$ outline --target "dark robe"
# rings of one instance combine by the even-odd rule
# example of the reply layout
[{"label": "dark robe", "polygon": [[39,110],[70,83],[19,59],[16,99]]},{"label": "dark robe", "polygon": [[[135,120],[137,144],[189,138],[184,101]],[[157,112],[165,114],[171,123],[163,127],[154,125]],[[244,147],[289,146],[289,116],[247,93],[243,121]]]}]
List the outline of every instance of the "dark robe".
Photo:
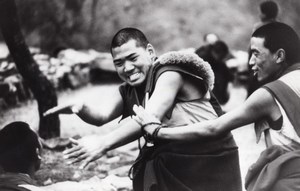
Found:
[{"label": "dark robe", "polygon": [[[156,141],[153,147],[144,146],[141,150],[139,155],[133,166],[132,176],[133,180],[133,187],[135,191],[149,190],[154,191],[177,191],[199,190],[208,191],[242,191],[239,162],[238,149],[230,132],[229,134],[221,136],[213,140],[191,141]],[[155,82],[159,75],[166,71],[176,71],[199,80],[199,88],[208,92],[209,85],[205,81],[200,80],[205,80],[205,76],[199,77],[192,66],[188,68],[177,65],[160,66],[156,65],[155,68],[151,68],[151,75],[149,75],[147,81],[148,83],[145,92],[151,92],[154,88]],[[125,105],[123,113],[127,116],[133,115],[132,107],[135,103],[142,105],[141,97],[134,88],[124,84],[120,89],[121,94],[123,97]],[[210,102],[215,111],[219,115],[223,114],[221,108],[215,98],[211,96]],[[166,115],[172,115],[172,108]]]},{"label": "dark robe", "polygon": [[0,191],[28,191],[27,189],[17,186],[23,184],[35,185],[35,182],[27,175],[19,173],[7,173],[5,172],[0,174]]},{"label": "dark robe", "polygon": [[[248,191],[296,191],[300,190],[300,149],[293,151],[288,151],[284,149],[280,146],[275,145],[268,148],[262,153],[257,161],[250,167],[246,176],[245,186]],[[271,93],[279,102],[285,111],[298,136],[300,137],[300,120],[299,116],[300,110],[300,98],[290,87],[280,80],[276,80],[265,85],[263,87]],[[286,70],[283,74],[300,69],[300,64],[295,64]],[[260,135],[265,129],[257,129],[256,131],[258,138]]]}]

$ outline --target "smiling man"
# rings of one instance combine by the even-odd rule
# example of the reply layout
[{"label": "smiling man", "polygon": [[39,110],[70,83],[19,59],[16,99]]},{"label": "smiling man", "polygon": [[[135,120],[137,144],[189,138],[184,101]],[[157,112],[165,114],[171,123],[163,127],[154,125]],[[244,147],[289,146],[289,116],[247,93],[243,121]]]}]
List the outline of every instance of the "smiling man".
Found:
[{"label": "smiling man", "polygon": [[147,134],[143,131],[143,127],[132,118],[134,105],[143,105],[149,113],[154,115],[170,127],[185,125],[216,118],[222,114],[221,108],[211,92],[214,81],[214,74],[209,64],[193,53],[179,52],[171,52],[164,54],[157,58],[153,47],[142,32],[134,28],[124,28],[114,35],[111,45],[111,52],[117,73],[124,82],[119,88],[118,101],[109,115],[104,115],[98,111],[87,106],[78,104],[54,108],[47,112],[47,115],[54,112],[63,113],[74,113],[90,124],[101,125],[121,115],[122,119],[116,129],[105,135],[86,136],[79,140],[73,140],[74,146],[64,152],[66,157],[71,163],[82,162],[82,167],[99,158],[108,151],[144,136],[146,143],[140,150],[140,154],[133,166],[131,173],[133,180],[133,188],[138,191],[145,190],[204,190],[209,191],[220,190],[225,187],[232,191],[241,191],[240,173],[238,155],[238,150],[231,133],[227,133],[224,137],[216,140],[189,142],[182,141],[178,142],[155,142],[155,133]]},{"label": "smiling man", "polygon": [[[257,162],[249,170],[246,179],[246,189],[252,191],[280,191],[284,190],[295,191],[300,189],[300,92],[300,45],[299,38],[295,31],[288,25],[278,22],[274,22],[260,27],[252,34],[251,43],[251,57],[249,63],[258,81],[263,82],[265,85],[255,91],[242,105],[218,118],[183,127],[171,128],[161,128],[157,134],[157,139],[162,140],[199,140],[210,137],[220,137],[225,133],[251,123],[255,123],[255,129],[258,140],[262,132],[265,132],[265,136],[267,149],[261,155]],[[138,123],[145,124],[158,120],[142,108],[138,106],[135,110],[137,115],[136,119]],[[145,131],[150,133],[158,129],[156,124],[146,126]]]},{"label": "smiling man", "polygon": [[146,44],[146,49],[149,53],[153,55],[149,57],[142,53],[146,50],[143,47],[139,47],[137,46],[137,42],[134,40],[129,40],[126,44],[126,46],[122,46],[114,48],[112,51],[114,63],[118,74],[123,81],[132,86],[137,86],[143,84],[146,79],[149,69],[151,66],[154,58],[154,50],[151,44]]}]

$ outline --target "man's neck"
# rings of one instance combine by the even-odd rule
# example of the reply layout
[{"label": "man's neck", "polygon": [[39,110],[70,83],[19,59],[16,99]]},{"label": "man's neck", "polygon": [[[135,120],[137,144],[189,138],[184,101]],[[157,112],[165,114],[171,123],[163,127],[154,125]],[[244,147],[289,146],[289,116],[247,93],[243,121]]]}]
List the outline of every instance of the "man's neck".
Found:
[{"label": "man's neck", "polygon": [[290,72],[295,70],[299,70],[300,68],[300,63],[296,63],[294,64],[293,64],[289,66],[284,70],[283,75],[284,75]]},{"label": "man's neck", "polygon": [[142,104],[145,96],[146,82],[143,82],[145,83],[138,85],[140,86],[136,86],[134,87],[136,94],[136,95],[138,99],[139,104]]},{"label": "man's neck", "polygon": [[145,92],[146,85],[146,81],[143,82],[143,83],[138,86],[135,86],[135,90],[136,89],[138,94],[141,95],[143,95]]}]

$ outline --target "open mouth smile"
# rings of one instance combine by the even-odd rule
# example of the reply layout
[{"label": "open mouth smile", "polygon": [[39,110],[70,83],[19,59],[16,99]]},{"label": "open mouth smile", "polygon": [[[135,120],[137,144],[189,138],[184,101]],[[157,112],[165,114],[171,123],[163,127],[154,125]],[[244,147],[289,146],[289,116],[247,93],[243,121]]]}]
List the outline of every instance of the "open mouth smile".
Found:
[{"label": "open mouth smile", "polygon": [[258,70],[257,69],[253,69],[252,67],[251,71],[252,69],[253,76],[256,76],[258,72]]},{"label": "open mouth smile", "polygon": [[132,74],[129,76],[128,77],[129,80],[131,81],[135,81],[139,79],[141,74],[142,73],[139,72]]}]

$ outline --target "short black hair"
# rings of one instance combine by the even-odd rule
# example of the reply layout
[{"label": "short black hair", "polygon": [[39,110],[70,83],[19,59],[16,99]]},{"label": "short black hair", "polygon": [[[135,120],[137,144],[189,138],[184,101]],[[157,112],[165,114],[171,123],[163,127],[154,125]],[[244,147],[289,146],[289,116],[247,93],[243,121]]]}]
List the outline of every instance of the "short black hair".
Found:
[{"label": "short black hair", "polygon": [[278,13],[278,6],[276,2],[272,1],[265,1],[260,4],[260,9],[262,13],[266,16],[266,19],[275,19],[277,17]]},{"label": "short black hair", "polygon": [[138,29],[127,27],[129,28],[124,28],[118,31],[114,36],[111,43],[111,52],[112,54],[112,49],[117,47],[121,46],[126,43],[130,40],[135,40],[136,42],[136,46],[138,47],[142,47],[146,49],[146,48],[149,43],[144,33]]},{"label": "short black hair", "polygon": [[39,159],[36,150],[41,148],[38,138],[37,134],[32,130],[30,128],[28,124],[20,121],[16,121],[11,123],[7,125],[2,129],[0,131],[0,165],[4,171],[8,172],[27,173],[29,166]]},{"label": "short black hair", "polygon": [[213,51],[219,55],[220,57],[220,59],[224,59],[229,53],[229,49],[227,45],[224,41],[219,40],[215,42],[212,45],[212,51]]},{"label": "short black hair", "polygon": [[299,38],[296,32],[291,27],[286,24],[279,22],[273,22],[262,26],[255,30],[253,34],[252,33],[252,37],[257,37],[264,38],[264,46],[270,50],[270,52],[274,53],[279,49],[281,48],[285,50],[286,56],[286,60],[289,65],[293,64],[300,61],[300,55],[299,57],[300,47],[300,43]]}]

